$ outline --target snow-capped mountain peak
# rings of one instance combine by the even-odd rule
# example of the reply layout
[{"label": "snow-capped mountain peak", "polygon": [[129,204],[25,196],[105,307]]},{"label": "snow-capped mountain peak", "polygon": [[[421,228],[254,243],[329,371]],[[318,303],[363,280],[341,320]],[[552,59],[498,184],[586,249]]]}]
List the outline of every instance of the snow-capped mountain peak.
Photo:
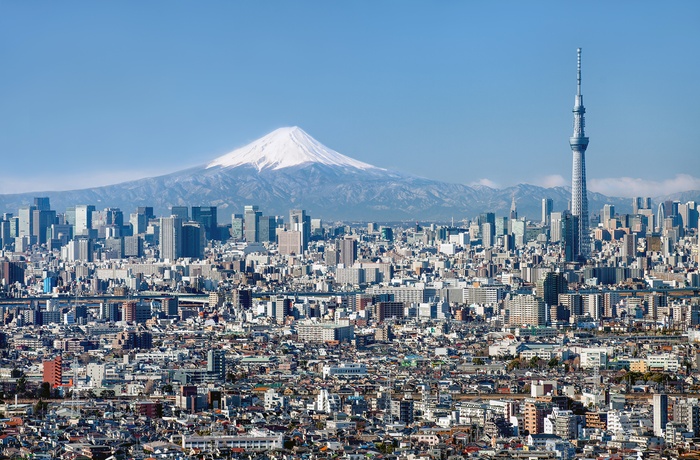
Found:
[{"label": "snow-capped mountain peak", "polygon": [[328,166],[347,167],[364,170],[375,169],[381,169],[369,164],[350,158],[324,146],[298,127],[285,127],[278,129],[247,145],[215,159],[206,166],[207,169],[215,167],[230,168],[246,165],[254,166],[259,171],[266,169],[276,170],[311,163],[323,164]]}]

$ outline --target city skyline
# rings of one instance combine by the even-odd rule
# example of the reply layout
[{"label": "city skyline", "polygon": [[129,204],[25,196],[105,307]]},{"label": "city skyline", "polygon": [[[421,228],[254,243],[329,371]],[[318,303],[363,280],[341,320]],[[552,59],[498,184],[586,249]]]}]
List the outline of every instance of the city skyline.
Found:
[{"label": "city skyline", "polygon": [[[570,129],[571,50],[586,48],[588,107],[595,116],[589,127],[595,138],[595,153],[588,165],[589,189],[613,196],[653,196],[700,187],[689,166],[698,153],[688,134],[696,124],[692,87],[699,65],[687,57],[700,33],[691,25],[699,7],[687,1],[662,10],[649,3],[635,4],[633,11],[623,5],[587,5],[575,11],[582,21],[595,25],[588,36],[570,33],[567,19],[575,8],[558,4],[512,5],[502,15],[496,5],[441,5],[426,9],[415,3],[374,7],[370,18],[361,6],[329,6],[311,2],[271,7],[212,3],[205,9],[156,2],[146,6],[127,3],[119,6],[35,5],[5,5],[0,34],[7,45],[2,52],[11,71],[0,77],[7,92],[0,119],[5,127],[0,149],[15,158],[33,158],[32,165],[10,161],[0,176],[0,194],[102,185],[166,173],[208,161],[280,126],[299,125],[338,151],[360,161],[448,182],[502,187],[524,182],[543,186],[568,185],[569,167],[565,132]],[[494,167],[493,157],[513,167]]]}]

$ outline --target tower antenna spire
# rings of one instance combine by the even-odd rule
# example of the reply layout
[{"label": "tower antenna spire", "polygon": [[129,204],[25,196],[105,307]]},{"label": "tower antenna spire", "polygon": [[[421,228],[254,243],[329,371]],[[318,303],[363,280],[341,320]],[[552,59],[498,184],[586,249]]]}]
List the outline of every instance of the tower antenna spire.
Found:
[{"label": "tower antenna spire", "polygon": [[581,96],[581,53],[582,49],[578,47],[577,52],[577,95]]}]

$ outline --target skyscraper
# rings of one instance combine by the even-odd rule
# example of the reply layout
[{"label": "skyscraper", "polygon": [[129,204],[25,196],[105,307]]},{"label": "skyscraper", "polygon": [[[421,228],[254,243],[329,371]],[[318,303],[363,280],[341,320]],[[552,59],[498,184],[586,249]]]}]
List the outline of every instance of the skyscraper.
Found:
[{"label": "skyscraper", "polygon": [[633,214],[639,214],[640,209],[651,209],[651,197],[633,197]]},{"label": "skyscraper", "polygon": [[171,209],[171,215],[174,216],[180,217],[183,221],[189,221],[189,208],[186,206],[172,206]]},{"label": "skyscraper", "polygon": [[585,154],[589,141],[588,137],[585,137],[585,111],[581,89],[581,47],[578,51],[577,82],[577,92],[573,111],[574,115],[574,128],[570,143],[573,154],[572,183],[572,196],[571,207],[572,215],[578,218],[578,244],[574,249],[578,259],[586,259],[590,252],[588,206],[585,167]]},{"label": "skyscraper", "polygon": [[553,210],[553,200],[550,198],[543,198],[542,201],[542,225],[547,227],[550,223],[550,216]]},{"label": "skyscraper", "polygon": [[44,211],[49,211],[50,209],[50,201],[48,197],[35,197],[34,200],[34,206],[35,206],[37,210]]},{"label": "skyscraper", "polygon": [[657,394],[659,393],[653,395],[653,421],[654,435],[659,436],[663,436],[668,420],[668,395],[664,394]]},{"label": "skyscraper", "polygon": [[95,205],[77,205],[75,208],[75,224],[74,235],[88,235],[91,228],[92,230],[92,214],[95,210]]},{"label": "skyscraper", "polygon": [[201,223],[192,221],[182,223],[181,239],[182,251],[181,256],[198,259],[202,259],[204,256],[204,248],[206,240],[204,227]]},{"label": "skyscraper", "polygon": [[311,218],[307,215],[305,210],[294,209],[290,211],[290,217],[288,230],[301,232],[302,236],[302,249],[307,250],[311,234]]},{"label": "skyscraper", "polygon": [[357,240],[351,237],[346,237],[340,241],[340,263],[343,263],[346,268],[350,267],[354,264],[357,259]]},{"label": "skyscraper", "polygon": [[614,205],[609,204],[605,204],[602,211],[601,220],[605,228],[608,228],[608,224],[610,220],[614,218],[615,214],[615,210]]},{"label": "skyscraper", "polygon": [[633,259],[636,258],[637,252],[637,239],[635,234],[624,234],[621,247],[620,255],[625,262],[628,263]]},{"label": "skyscraper", "polygon": [[[487,238],[489,242],[493,242],[496,232],[496,222],[495,213],[490,212],[486,212],[479,215],[479,220],[480,228],[482,232],[482,243],[485,237]],[[486,236],[483,235],[484,227],[482,226],[486,223],[491,224],[487,228],[490,234]],[[511,217],[513,210],[511,207]]]},{"label": "skyscraper", "polygon": [[258,232],[259,220],[262,215],[257,205],[246,205],[244,209],[244,230],[245,240],[250,243],[258,242]]},{"label": "skyscraper", "polygon": [[232,214],[232,224],[230,233],[232,238],[236,240],[242,240],[244,237],[244,218],[242,214]]},{"label": "skyscraper", "polygon": [[205,234],[207,240],[214,239],[218,239],[218,231],[217,206],[193,206],[191,214],[192,221],[199,222],[203,227]]},{"label": "skyscraper", "polygon": [[222,380],[226,377],[226,368],[225,351],[221,350],[209,350],[207,354],[207,372],[216,375],[217,379]]},{"label": "skyscraper", "polygon": [[568,283],[563,273],[557,272],[546,272],[536,283],[536,296],[544,301],[546,306],[558,305],[559,294],[563,294],[567,292],[568,288]]},{"label": "skyscraper", "polygon": [[560,236],[560,243],[561,241],[566,263],[576,261],[578,255],[577,250],[580,246],[579,237],[579,231],[580,227],[579,222],[579,218],[567,211],[561,213],[560,227],[561,225]]},{"label": "skyscraper", "polygon": [[272,242],[276,241],[276,225],[277,219],[273,216],[258,216],[258,223],[256,241],[259,242]]},{"label": "skyscraper", "polygon": [[18,236],[25,236],[29,238],[34,234],[33,227],[34,220],[33,219],[33,213],[37,208],[34,206],[26,206],[19,209],[19,232]]},{"label": "skyscraper", "polygon": [[494,232],[492,229],[492,223],[486,222],[481,224],[482,242],[482,246],[485,248],[489,248],[494,246],[493,239]]},{"label": "skyscraper", "polygon": [[166,218],[160,218],[160,236],[159,240],[160,244],[160,258],[166,260],[166,259],[172,262],[176,261],[182,255],[182,219],[178,217],[173,216]]}]

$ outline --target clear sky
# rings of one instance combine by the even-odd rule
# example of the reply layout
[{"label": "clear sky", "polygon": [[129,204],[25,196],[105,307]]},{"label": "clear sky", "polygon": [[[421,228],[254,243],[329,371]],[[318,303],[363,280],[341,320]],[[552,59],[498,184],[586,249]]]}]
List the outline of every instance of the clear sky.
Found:
[{"label": "clear sky", "polygon": [[700,3],[696,1],[550,1],[200,1],[0,1],[0,193],[101,185],[173,171],[204,163],[280,127],[297,125],[330,148],[362,161],[431,178],[468,184],[481,183],[499,187],[521,183],[560,185],[570,183],[572,115],[576,81],[576,47],[583,47],[583,89],[589,144],[587,158],[588,188],[617,196],[650,195],[700,187],[700,144],[697,139],[700,122]]}]

